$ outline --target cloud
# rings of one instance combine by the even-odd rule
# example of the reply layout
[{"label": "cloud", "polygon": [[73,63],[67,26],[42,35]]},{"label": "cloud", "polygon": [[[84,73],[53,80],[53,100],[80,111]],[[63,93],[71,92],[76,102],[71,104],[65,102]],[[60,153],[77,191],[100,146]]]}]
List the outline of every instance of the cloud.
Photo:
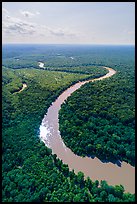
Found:
[{"label": "cloud", "polygon": [[2,9],[2,14],[4,15],[8,15],[9,13],[7,9],[3,8]]},{"label": "cloud", "polygon": [[59,36],[64,36],[65,34],[63,31],[59,30],[50,30],[52,29],[49,30],[52,35]]},{"label": "cloud", "polygon": [[3,8],[2,9],[2,20],[8,19],[9,17],[9,13],[7,9]]},{"label": "cloud", "polygon": [[36,14],[39,15],[41,13],[38,11],[36,11]]},{"label": "cloud", "polygon": [[49,30],[50,34],[58,37],[76,37],[76,34],[74,33],[69,32],[71,31],[64,30],[60,28],[56,29],[46,28]]},{"label": "cloud", "polygon": [[37,15],[41,14],[37,11],[34,13],[33,13],[29,11],[24,11],[20,10],[20,12],[24,17],[31,18],[36,15]]},{"label": "cloud", "polygon": [[36,28],[36,24],[24,21],[18,18],[13,18],[15,17],[7,16],[9,17],[3,20],[2,28],[3,32],[7,33],[11,33],[12,35],[17,34],[31,34],[35,33]]},{"label": "cloud", "polygon": [[[21,18],[14,17],[9,15],[9,13],[5,8],[3,11],[4,17],[2,20],[2,28],[3,36],[8,36],[6,37],[10,36],[8,35],[21,37],[25,36],[29,38],[32,37],[38,37],[42,36],[46,38],[46,37],[50,38],[51,37],[53,38],[57,37],[58,39],[65,38],[75,38],[77,37],[75,33],[71,32],[70,30],[66,30],[61,28],[52,28],[45,25],[40,25],[40,24],[28,21]],[[39,14],[38,10],[35,14],[31,12],[27,11],[20,11],[26,18],[30,18],[30,16],[38,15]]]}]

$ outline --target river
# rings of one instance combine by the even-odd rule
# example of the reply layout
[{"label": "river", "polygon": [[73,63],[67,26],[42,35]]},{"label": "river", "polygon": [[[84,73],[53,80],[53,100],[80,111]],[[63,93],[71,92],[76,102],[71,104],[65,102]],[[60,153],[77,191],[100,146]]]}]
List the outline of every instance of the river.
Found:
[{"label": "river", "polygon": [[105,67],[109,72],[107,74],[102,77],[77,83],[66,90],[56,99],[48,109],[48,110],[42,121],[40,128],[40,134],[39,136],[41,140],[45,143],[45,145],[52,149],[52,153],[58,155],[56,156],[64,162],[62,163],[68,164],[70,170],[74,169],[74,172],[77,173],[81,170],[84,174],[86,178],[88,176],[90,177],[92,181],[99,180],[99,181],[103,180],[107,181],[109,185],[117,185],[122,184],[124,187],[126,192],[136,193],[135,192],[135,168],[129,164],[125,162],[121,162],[121,167],[116,164],[110,163],[112,162],[104,163],[102,162],[96,157],[93,159],[89,157],[81,157],[74,154],[64,143],[61,137],[59,129],[59,124],[58,113],[61,107],[61,105],[72,93],[78,89],[83,85],[92,81],[92,82],[105,79],[106,78],[110,77],[116,73],[116,71],[111,68]]},{"label": "river", "polygon": [[18,91],[13,92],[15,93],[19,93],[23,91],[27,86],[27,84],[23,83],[23,84],[22,88]]}]

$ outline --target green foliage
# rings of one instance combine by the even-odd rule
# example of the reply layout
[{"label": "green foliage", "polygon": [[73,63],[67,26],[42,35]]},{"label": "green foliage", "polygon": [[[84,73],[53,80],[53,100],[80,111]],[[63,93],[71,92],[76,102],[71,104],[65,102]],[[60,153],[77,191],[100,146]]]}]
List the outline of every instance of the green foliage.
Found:
[{"label": "green foliage", "polygon": [[[62,61],[54,61],[50,54],[45,55],[45,47],[39,54],[33,47],[26,49],[26,47],[17,45],[13,48],[11,44],[9,47],[3,55],[3,63],[7,68],[3,67],[2,70],[2,202],[71,202],[76,201],[80,202],[113,201],[129,201],[131,202],[135,200],[134,195],[128,193],[124,193],[123,187],[119,186],[114,187],[102,182],[100,188],[98,181],[93,182],[90,178],[84,179],[84,174],[81,172],[75,175],[74,170],[69,171],[68,165],[63,164],[61,160],[57,158],[57,155],[52,154],[52,150],[45,146],[38,138],[40,125],[44,115],[50,105],[62,91],[75,82],[93,76],[91,77],[106,73],[100,68],[92,67],[86,69],[81,73],[83,68],[71,69],[79,74],[41,70],[35,69],[37,65],[34,59],[41,60],[48,56],[49,64],[53,61],[54,66]],[[77,56],[79,60],[74,62],[79,66],[79,63],[82,67],[82,60],[84,60],[84,56],[78,57],[79,52],[75,50]],[[22,83],[26,83],[27,87],[21,92],[17,93],[22,87]],[[23,65],[32,69],[22,69]],[[69,64],[64,59],[64,66]],[[77,123],[81,124],[81,120],[77,120]],[[8,68],[21,68],[14,70]],[[79,134],[83,134],[82,129],[81,129]],[[66,123],[70,122],[66,118]],[[87,149],[91,149],[90,144]],[[112,137],[117,138],[116,134]],[[70,55],[69,51],[66,55]],[[49,48],[53,51],[55,49]],[[88,73],[90,69],[90,76]],[[123,150],[121,147],[121,153]],[[127,155],[130,155],[128,151]]]},{"label": "green foliage", "polygon": [[129,58],[129,64],[124,63],[124,58],[122,62],[123,66],[118,64],[113,68],[117,70],[117,74],[116,74],[110,78],[104,80],[86,84],[79,89],[70,96],[67,100],[65,104],[62,104],[62,107],[59,113],[60,131],[66,145],[73,150],[73,152],[81,156],[97,156],[100,160],[106,161],[117,162],[117,160],[124,161],[129,163],[134,166],[135,164],[135,98],[134,75],[134,61],[130,62],[130,55]]}]

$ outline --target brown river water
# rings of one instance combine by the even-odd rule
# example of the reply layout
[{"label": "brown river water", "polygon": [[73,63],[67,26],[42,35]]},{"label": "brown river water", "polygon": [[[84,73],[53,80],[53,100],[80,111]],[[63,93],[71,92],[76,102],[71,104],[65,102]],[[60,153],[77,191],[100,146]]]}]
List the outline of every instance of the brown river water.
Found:
[{"label": "brown river water", "polygon": [[23,91],[27,86],[27,84],[23,83],[23,84],[22,88],[18,91],[13,92],[15,93],[19,93]]},{"label": "brown river water", "polygon": [[52,103],[42,121],[40,128],[40,134],[39,136],[41,140],[45,143],[45,145],[52,149],[52,153],[58,155],[56,156],[64,162],[62,163],[68,164],[70,170],[74,169],[74,172],[77,173],[80,171],[84,172],[85,178],[88,176],[90,177],[92,181],[99,180],[99,181],[103,180],[107,181],[109,185],[117,185],[122,184],[124,187],[126,192],[136,193],[135,192],[135,168],[129,164],[125,162],[121,162],[121,166],[119,166],[110,162],[106,163],[101,162],[97,157],[93,159],[89,157],[81,157],[74,154],[64,143],[61,137],[59,129],[59,124],[58,113],[61,107],[61,104],[75,91],[80,88],[83,84],[100,80],[110,77],[116,73],[116,71],[111,68],[105,67],[109,72],[107,74],[102,77],[77,83],[66,90],[57,98],[55,102]]}]

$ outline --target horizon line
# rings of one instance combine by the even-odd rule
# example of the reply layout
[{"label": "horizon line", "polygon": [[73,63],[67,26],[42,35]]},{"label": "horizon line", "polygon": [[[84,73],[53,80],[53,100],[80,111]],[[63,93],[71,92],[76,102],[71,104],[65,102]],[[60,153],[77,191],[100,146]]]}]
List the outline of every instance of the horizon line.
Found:
[{"label": "horizon line", "polygon": [[86,44],[74,43],[70,44],[72,43],[68,44],[69,43],[2,43],[2,45],[77,45],[75,46],[79,45],[83,46],[81,45],[87,45],[91,46],[89,45],[96,46],[105,46],[103,45],[108,46],[135,46],[135,44],[90,44],[84,43]]}]

